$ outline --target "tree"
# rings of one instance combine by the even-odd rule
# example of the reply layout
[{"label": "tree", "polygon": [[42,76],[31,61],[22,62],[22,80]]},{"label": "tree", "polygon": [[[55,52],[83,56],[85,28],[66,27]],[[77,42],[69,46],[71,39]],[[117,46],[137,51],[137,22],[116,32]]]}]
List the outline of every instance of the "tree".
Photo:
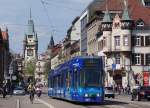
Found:
[{"label": "tree", "polygon": [[26,64],[25,68],[26,72],[29,76],[34,76],[34,74],[36,66],[36,61],[34,60],[29,60],[31,61],[27,61]]},{"label": "tree", "polygon": [[45,79],[48,79],[48,74],[51,69],[51,61],[49,60],[47,60],[44,66],[45,68],[44,67],[45,71],[44,69]]}]

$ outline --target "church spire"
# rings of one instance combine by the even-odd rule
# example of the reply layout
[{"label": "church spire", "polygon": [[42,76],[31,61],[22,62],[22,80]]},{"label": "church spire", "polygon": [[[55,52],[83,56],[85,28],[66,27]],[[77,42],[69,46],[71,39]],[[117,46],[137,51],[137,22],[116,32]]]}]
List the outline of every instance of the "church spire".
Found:
[{"label": "church spire", "polygon": [[124,0],[124,4],[125,8],[123,12],[122,19],[122,20],[126,21],[130,21],[132,19],[129,17],[128,6],[127,0]]},{"label": "church spire", "polygon": [[50,48],[54,47],[55,44],[54,43],[53,35],[51,35],[51,38],[49,43],[48,48]]},{"label": "church spire", "polygon": [[31,8],[30,9],[30,21],[32,19],[32,15]]},{"label": "church spire", "polygon": [[110,14],[108,10],[107,4],[107,0],[106,2],[106,9],[102,22],[102,30],[105,31],[111,31],[112,29],[112,20]]},{"label": "church spire", "polygon": [[34,23],[32,19],[31,7],[30,10],[30,17],[28,21],[28,35],[33,35],[35,31],[34,30]]},{"label": "church spire", "polygon": [[109,22],[107,23],[112,22],[109,11],[108,12],[107,0],[106,2],[106,11],[104,15],[103,20],[102,22],[105,23]]}]

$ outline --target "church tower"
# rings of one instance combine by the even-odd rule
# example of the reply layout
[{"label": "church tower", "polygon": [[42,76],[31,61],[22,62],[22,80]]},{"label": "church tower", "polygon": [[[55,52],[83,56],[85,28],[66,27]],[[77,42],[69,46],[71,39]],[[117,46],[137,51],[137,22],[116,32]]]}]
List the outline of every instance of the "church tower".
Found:
[{"label": "church tower", "polygon": [[38,40],[37,33],[35,31],[34,27],[34,23],[32,19],[31,10],[30,8],[30,17],[28,21],[27,29],[27,33],[25,34],[24,41],[24,60],[27,61],[31,60],[32,59],[37,59],[38,55]]},{"label": "church tower", "polygon": [[52,34],[47,48],[47,52],[49,56],[50,59],[53,55],[52,53],[52,49],[53,49],[55,45],[53,36]]},{"label": "church tower", "polygon": [[54,45],[54,40],[52,35],[49,43],[48,48],[49,49],[53,48],[55,44]]}]

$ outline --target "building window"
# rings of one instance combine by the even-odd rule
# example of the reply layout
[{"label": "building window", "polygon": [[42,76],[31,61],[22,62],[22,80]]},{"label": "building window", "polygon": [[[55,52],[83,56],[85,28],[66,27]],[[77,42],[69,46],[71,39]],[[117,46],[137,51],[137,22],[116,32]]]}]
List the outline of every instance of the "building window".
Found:
[{"label": "building window", "polygon": [[140,46],[141,45],[141,41],[140,36],[137,36],[135,39],[135,46]]},{"label": "building window", "polygon": [[103,40],[103,47],[107,46],[106,45],[106,37],[104,37]]},{"label": "building window", "polygon": [[128,46],[129,44],[128,40],[129,41],[127,34],[126,36],[125,34],[124,39],[124,46]]},{"label": "building window", "polygon": [[138,19],[136,23],[137,27],[143,27],[144,25],[144,21],[142,19]]},{"label": "building window", "polygon": [[141,55],[139,54],[135,54],[135,63],[136,65],[140,65],[141,63]]},{"label": "building window", "polygon": [[120,64],[120,54],[116,54],[115,61],[116,64]]},{"label": "building window", "polygon": [[120,49],[120,36],[116,36],[114,37],[115,41],[114,39],[115,49]]},{"label": "building window", "polygon": [[33,50],[29,49],[31,50],[27,50],[27,56],[33,56]]},{"label": "building window", "polygon": [[146,46],[150,46],[150,36],[146,36],[145,39],[145,44]]},{"label": "building window", "polygon": [[115,36],[115,46],[120,46],[120,36]]},{"label": "building window", "polygon": [[144,6],[149,7],[150,5],[150,1],[148,0],[142,0],[143,5],[146,5]]},{"label": "building window", "polygon": [[146,62],[146,65],[150,65],[150,54],[146,54],[146,60],[145,58]]},{"label": "building window", "polygon": [[28,38],[33,38],[33,35],[28,35]]}]

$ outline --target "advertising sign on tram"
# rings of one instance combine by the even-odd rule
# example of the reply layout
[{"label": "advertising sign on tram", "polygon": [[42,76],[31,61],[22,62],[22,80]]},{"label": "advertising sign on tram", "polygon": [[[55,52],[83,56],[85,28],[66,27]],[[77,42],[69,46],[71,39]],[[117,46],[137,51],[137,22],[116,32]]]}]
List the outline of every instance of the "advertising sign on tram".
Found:
[{"label": "advertising sign on tram", "polygon": [[143,80],[144,86],[149,86],[150,84],[149,83],[150,77],[150,73],[148,72],[143,72]]}]

